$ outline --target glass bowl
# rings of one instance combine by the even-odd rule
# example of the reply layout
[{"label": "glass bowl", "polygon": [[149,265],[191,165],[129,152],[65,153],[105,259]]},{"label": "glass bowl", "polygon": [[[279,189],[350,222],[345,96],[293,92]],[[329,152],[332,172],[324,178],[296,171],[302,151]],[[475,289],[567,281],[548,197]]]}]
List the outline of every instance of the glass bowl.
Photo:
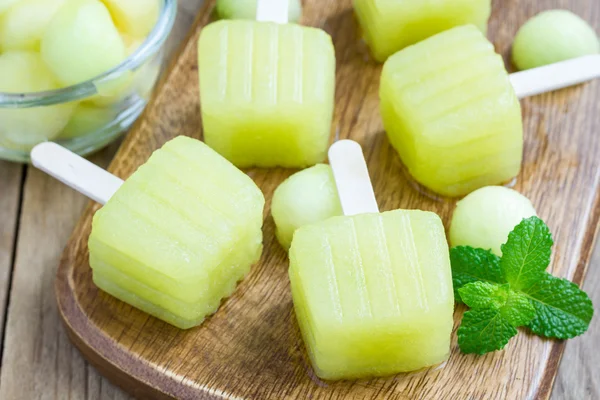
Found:
[{"label": "glass bowl", "polygon": [[39,142],[50,141],[58,143],[81,155],[85,155],[101,148],[117,138],[131,126],[143,110],[157,81],[164,58],[164,44],[173,26],[177,10],[177,0],[162,0],[162,8],[156,24],[152,31],[142,44],[121,64],[97,77],[75,85],[51,91],[30,93],[0,93],[0,159],[21,162],[28,162],[30,149]]}]

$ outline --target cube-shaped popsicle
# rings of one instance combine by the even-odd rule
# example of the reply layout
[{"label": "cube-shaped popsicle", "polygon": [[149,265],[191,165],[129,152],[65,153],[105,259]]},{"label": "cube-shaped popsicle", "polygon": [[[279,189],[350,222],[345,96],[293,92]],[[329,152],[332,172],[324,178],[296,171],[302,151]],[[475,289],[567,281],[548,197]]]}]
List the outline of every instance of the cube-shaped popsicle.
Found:
[{"label": "cube-shaped popsicle", "polygon": [[203,143],[187,137],[179,137],[166,144],[152,155],[148,162],[139,168],[95,215],[89,243],[90,259],[95,284],[110,294],[178,327],[185,329],[200,324],[206,316],[216,311],[222,299],[232,293],[238,281],[243,278],[261,254],[264,197],[252,180]]},{"label": "cube-shaped popsicle", "polygon": [[448,196],[460,196],[484,186],[499,184],[509,181],[518,174],[522,162],[523,130],[520,103],[512,87],[501,56],[494,52],[494,47],[475,26],[469,25],[449,30],[403,50],[388,59],[383,68],[380,87],[381,113],[390,142],[397,151],[411,175],[421,184],[437,193]]},{"label": "cube-shaped popsicle", "polygon": [[366,41],[376,59],[381,62],[385,61],[389,56],[402,49],[443,31],[466,24],[474,24],[483,32],[487,32],[487,23],[491,13],[491,0],[422,0],[418,1],[406,0],[354,0],[355,11]]},{"label": "cube-shaped popsicle", "polygon": [[322,30],[291,24],[282,25],[269,22],[232,20],[215,22],[203,29],[199,41],[199,61],[200,95],[205,142],[238,167],[261,166],[305,167],[324,161],[330,135],[334,96],[335,54],[330,36]]},{"label": "cube-shaped popsicle", "polygon": [[290,252],[290,278],[295,310],[307,350],[318,376],[325,379],[346,379],[388,375],[405,371],[411,371],[443,362],[449,355],[454,302],[448,247],[442,222],[436,214],[422,211],[397,210],[380,214],[365,214],[349,217],[333,217],[323,222],[302,227],[295,232]]}]

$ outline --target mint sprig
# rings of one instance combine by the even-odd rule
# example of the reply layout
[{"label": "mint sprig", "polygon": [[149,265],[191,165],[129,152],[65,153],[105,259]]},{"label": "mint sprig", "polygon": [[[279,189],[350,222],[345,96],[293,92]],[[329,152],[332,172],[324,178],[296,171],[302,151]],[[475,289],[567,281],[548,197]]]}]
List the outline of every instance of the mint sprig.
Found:
[{"label": "mint sprig", "polygon": [[523,290],[524,294],[529,298],[536,311],[535,316],[528,326],[537,335],[562,339],[569,339],[580,335],[587,331],[593,315],[593,305],[588,295],[575,284],[565,279],[561,279],[546,273],[541,279]]},{"label": "mint sprig", "polygon": [[507,242],[501,246],[503,256],[500,260],[500,270],[513,289],[518,290],[539,281],[541,277],[550,263],[551,251],[553,244],[552,236],[549,229],[543,221],[536,217],[525,219],[509,234]]},{"label": "mint sprig", "polygon": [[503,349],[510,339],[518,333],[516,327],[526,325],[534,318],[535,310],[528,298],[522,294],[511,290],[508,284],[501,285],[485,282],[472,282],[459,289],[463,301],[472,309],[466,312],[458,332],[458,340],[461,350],[466,353],[484,354],[488,352]]},{"label": "mint sprig", "polygon": [[587,331],[593,315],[593,307],[590,299],[578,286],[567,280],[554,277],[545,271],[550,262],[553,242],[551,234],[545,223],[536,216],[522,220],[509,235],[507,243],[502,246],[503,256],[499,258],[487,250],[462,246],[451,249],[451,259],[455,297],[458,302],[464,302],[471,309],[465,313],[458,331],[459,346],[463,352],[481,354],[502,349],[518,332],[516,327],[527,326],[536,334],[546,337],[564,339],[575,337]]},{"label": "mint sprig", "polygon": [[506,283],[500,267],[500,258],[490,251],[466,246],[460,246],[452,249],[450,254],[452,269],[455,299],[459,302],[463,302],[462,301],[459,289],[468,283],[480,281],[494,283]]}]

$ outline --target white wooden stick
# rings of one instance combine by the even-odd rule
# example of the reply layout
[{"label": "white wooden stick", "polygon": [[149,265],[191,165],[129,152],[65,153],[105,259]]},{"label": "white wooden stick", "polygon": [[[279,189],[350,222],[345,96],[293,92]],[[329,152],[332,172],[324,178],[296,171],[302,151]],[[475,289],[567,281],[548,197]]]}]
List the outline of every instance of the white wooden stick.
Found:
[{"label": "white wooden stick", "polygon": [[332,169],[344,215],[348,216],[366,213],[378,213],[379,211],[374,192],[361,146],[357,142],[350,140],[341,140],[334,143],[329,150],[329,161]]},{"label": "white wooden stick", "polygon": [[41,170],[100,204],[104,205],[120,187],[124,181],[67,149],[55,143],[47,142],[35,146],[31,152],[31,160],[33,165],[37,168]]},{"label": "white wooden stick", "polygon": [[600,55],[590,55],[545,66],[511,74],[510,79],[518,98],[524,98],[564,88],[575,85],[600,77]]},{"label": "white wooden stick", "polygon": [[258,0],[257,7],[257,13],[256,17],[257,21],[266,22],[273,22],[281,24],[288,24],[288,11],[289,5],[288,0]]}]

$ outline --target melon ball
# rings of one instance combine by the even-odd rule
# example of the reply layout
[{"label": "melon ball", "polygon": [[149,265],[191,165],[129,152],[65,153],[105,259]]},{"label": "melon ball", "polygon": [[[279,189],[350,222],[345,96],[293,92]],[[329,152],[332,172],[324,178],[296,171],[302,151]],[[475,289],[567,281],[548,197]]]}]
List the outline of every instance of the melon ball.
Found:
[{"label": "melon ball", "polygon": [[123,40],[113,22],[110,14],[104,4],[98,0],[70,0],[66,5],[62,7],[52,20],[42,38],[41,47],[41,52],[43,59],[63,85],[73,85],[93,78],[117,66],[126,59],[126,50]]},{"label": "melon ball", "polygon": [[102,0],[110,12],[119,30],[124,33],[139,38],[145,38],[152,30],[157,22],[161,6],[161,0]]},{"label": "melon ball", "polygon": [[[223,19],[246,19],[255,20],[256,18],[258,0],[217,0],[216,8],[218,16]],[[289,22],[298,22],[302,13],[302,8],[300,0],[288,0],[289,5],[288,8],[288,18]]]},{"label": "melon ball", "polygon": [[58,137],[58,139],[70,139],[87,135],[97,131],[105,127],[111,123],[116,116],[116,112],[109,108],[97,107],[85,104],[80,104],[76,108],[67,124]]},{"label": "melon ball", "polygon": [[0,19],[0,50],[4,51],[15,50],[27,50],[38,51],[39,49],[42,36],[52,19],[58,11],[64,4],[66,0],[22,0],[8,10]]},{"label": "melon ball", "polygon": [[[134,89],[134,74],[130,71],[122,71],[121,75],[109,81],[99,82],[94,83],[99,94],[85,101],[99,107],[105,107],[117,104],[133,93]],[[139,39],[128,35],[122,35],[122,39],[125,46],[126,53],[126,57],[128,57],[134,53],[139,47],[143,43],[143,39]]]},{"label": "melon ball", "polygon": [[597,35],[593,28],[583,19],[567,10],[550,10],[539,14],[524,24],[518,32],[514,41],[512,54],[513,62],[519,70],[523,70],[542,66],[570,59],[592,54],[600,53],[600,43]]},{"label": "melon ball", "polygon": [[2,14],[9,9],[12,5],[16,3],[21,0],[0,0],[0,15]]},{"label": "melon ball", "polygon": [[[66,125],[75,107],[72,103],[40,107],[15,109],[0,109],[0,145],[9,148],[28,151],[37,143],[55,138]],[[0,92],[15,93],[26,93],[58,89],[60,85],[56,79],[37,53],[11,51],[0,55]]]},{"label": "melon ball", "polygon": [[125,47],[127,56],[131,56],[143,43],[145,39],[132,36],[123,33],[122,37]]},{"label": "melon ball", "polygon": [[134,88],[136,93],[142,98],[147,101],[149,101],[152,91],[157,81],[161,71],[161,67],[160,63],[156,62],[149,62],[141,67],[135,74],[134,81]]},{"label": "melon ball", "polygon": [[305,225],[318,222],[334,216],[339,216],[343,214],[331,168],[327,165],[318,164],[310,168],[301,171],[291,176],[278,187],[273,196],[271,210],[276,226],[276,235],[280,243],[285,249],[289,249],[296,229]]},{"label": "melon ball", "polygon": [[524,219],[536,215],[535,209],[529,199],[514,190],[500,186],[488,186],[472,192],[457,204],[452,218],[449,237],[452,246],[470,246],[476,248],[490,249],[494,254],[501,256],[501,245],[507,241],[509,233]]}]

